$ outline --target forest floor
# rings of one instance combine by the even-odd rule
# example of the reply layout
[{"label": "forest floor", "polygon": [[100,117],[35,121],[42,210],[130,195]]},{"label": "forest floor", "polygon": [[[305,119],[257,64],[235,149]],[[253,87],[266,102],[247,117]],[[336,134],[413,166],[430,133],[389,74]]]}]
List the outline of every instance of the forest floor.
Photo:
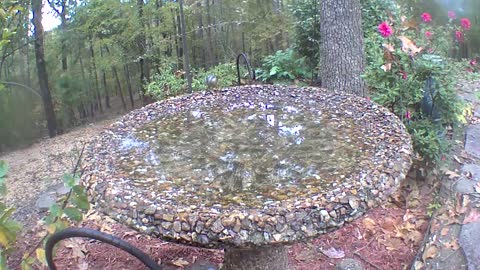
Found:
[{"label": "forest floor", "polygon": [[[307,270],[335,269],[339,262],[348,258],[353,259],[365,269],[408,269],[423,244],[426,230],[429,226],[431,210],[435,207],[441,173],[432,170],[427,175],[422,167],[414,166],[399,190],[391,197],[389,202],[381,207],[370,211],[364,216],[338,230],[303,243],[299,243],[289,246],[289,259],[295,270]],[[11,267],[17,269],[22,255],[35,249],[45,232],[38,220],[46,213],[38,210],[35,203],[41,193],[51,186],[61,182],[61,176],[72,169],[82,145],[98,134],[116,120],[112,118],[84,126],[52,139],[45,139],[28,148],[0,155],[0,159],[6,160],[11,168],[7,181],[9,192],[7,203],[14,206],[18,209],[14,217],[25,226],[17,241],[18,249],[8,260]],[[140,248],[167,269],[180,269],[201,270],[196,266],[199,262],[219,267],[223,259],[223,251],[194,248],[168,243],[139,233],[91,210],[86,216],[85,221],[77,226],[94,228],[117,236]],[[64,241],[56,254],[57,269],[147,269],[132,257],[122,251],[94,241],[77,239]]]}]

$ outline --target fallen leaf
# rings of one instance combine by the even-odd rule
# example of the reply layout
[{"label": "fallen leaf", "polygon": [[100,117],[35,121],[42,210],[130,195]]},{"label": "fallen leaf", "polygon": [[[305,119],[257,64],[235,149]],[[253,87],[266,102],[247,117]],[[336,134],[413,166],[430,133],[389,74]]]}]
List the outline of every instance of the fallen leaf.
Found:
[{"label": "fallen leaf", "polygon": [[376,226],[376,224],[374,220],[370,218],[364,218],[362,222],[365,229],[370,231],[374,231],[374,230]]},{"label": "fallen leaf", "polygon": [[460,164],[464,164],[463,163],[455,154],[453,157],[456,162]]},{"label": "fallen leaf", "polygon": [[435,245],[432,245],[428,246],[422,256],[423,261],[427,261],[425,260],[433,258],[438,254],[438,249]]},{"label": "fallen leaf", "polygon": [[128,231],[123,233],[122,238],[124,239],[130,236],[136,236],[137,234],[137,232],[133,231]]},{"label": "fallen leaf", "polygon": [[190,263],[182,258],[178,258],[177,260],[173,261],[172,262],[173,265],[180,267],[184,267],[189,265]]},{"label": "fallen leaf", "polygon": [[405,36],[399,36],[398,39],[400,39],[402,43],[402,51],[406,52],[410,52],[409,51],[414,55],[422,51],[424,49],[421,47],[417,47],[414,42]]},{"label": "fallen leaf", "polygon": [[475,190],[475,192],[480,193],[480,183],[477,183],[474,188]]},{"label": "fallen leaf", "polygon": [[399,223],[394,219],[390,217],[386,217],[381,226],[384,233],[390,233],[394,231],[395,229],[395,225]]},{"label": "fallen leaf", "polygon": [[442,229],[441,232],[441,236],[446,236],[448,234],[449,230],[449,229],[450,228],[446,227]]},{"label": "fallen leaf", "polygon": [[382,69],[386,72],[391,70],[392,64],[393,63],[386,63],[386,64],[381,66]]},{"label": "fallen leaf", "polygon": [[455,172],[450,170],[446,170],[445,172],[445,176],[446,175],[451,179],[457,178],[461,176]]},{"label": "fallen leaf", "polygon": [[414,270],[420,270],[424,267],[424,263],[420,261],[415,261],[414,266]]},{"label": "fallen leaf", "polygon": [[457,250],[461,247],[460,246],[457,240],[457,239],[455,239],[451,241],[444,244],[445,247],[453,250]]},{"label": "fallen leaf", "polygon": [[412,243],[416,245],[420,243],[423,239],[423,234],[419,231],[412,231],[407,234],[407,240]]},{"label": "fallen leaf", "polygon": [[330,249],[325,250],[321,249],[321,252],[326,256],[330,258],[338,259],[346,257],[345,256],[345,252],[341,250],[338,250],[333,247],[328,248]]},{"label": "fallen leaf", "polygon": [[72,256],[76,258],[81,259],[85,258],[85,257],[88,252],[87,247],[86,249],[85,241],[82,239],[77,238],[73,238],[66,241],[65,247],[70,248],[72,251]]},{"label": "fallen leaf", "polygon": [[480,217],[480,212],[476,209],[472,208],[469,212],[465,217],[463,221],[463,224],[467,224],[469,223],[476,222]]},{"label": "fallen leaf", "polygon": [[390,251],[394,251],[400,249],[400,248],[405,246],[404,242],[398,238],[390,238],[389,236],[385,236],[385,238],[384,239],[380,238],[378,242],[384,246],[385,246],[386,249]]}]

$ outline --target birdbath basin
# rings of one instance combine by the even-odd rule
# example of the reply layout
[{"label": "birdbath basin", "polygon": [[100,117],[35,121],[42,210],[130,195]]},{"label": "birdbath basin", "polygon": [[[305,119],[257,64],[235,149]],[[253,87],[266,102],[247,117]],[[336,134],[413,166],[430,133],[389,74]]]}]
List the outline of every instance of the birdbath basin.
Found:
[{"label": "birdbath basin", "polygon": [[83,182],[89,187],[89,194],[97,209],[118,221],[144,233],[174,242],[203,247],[226,249],[224,269],[289,269],[285,245],[307,239],[335,230],[365,213],[368,209],[383,203],[404,178],[411,164],[411,140],[401,121],[386,109],[366,99],[316,88],[300,88],[277,86],[250,86],[230,88],[217,92],[196,93],[155,103],[129,113],[94,140],[88,148],[84,164]]}]

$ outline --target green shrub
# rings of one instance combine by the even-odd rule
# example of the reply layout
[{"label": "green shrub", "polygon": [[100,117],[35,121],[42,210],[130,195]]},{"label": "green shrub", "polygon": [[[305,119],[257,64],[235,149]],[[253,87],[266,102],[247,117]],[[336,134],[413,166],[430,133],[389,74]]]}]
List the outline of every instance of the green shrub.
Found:
[{"label": "green shrub", "polygon": [[267,56],[263,61],[262,69],[259,69],[257,73],[257,78],[265,82],[269,82],[287,80],[293,80],[299,78],[309,78],[311,73],[308,68],[305,61],[305,57],[301,57],[290,48],[284,51],[282,50],[277,51],[274,55]]},{"label": "green shrub", "polygon": [[[403,120],[412,137],[415,150],[422,156],[433,161],[438,160],[448,151],[449,142],[445,132],[447,128],[457,126],[465,122],[466,105],[457,97],[454,85],[458,72],[462,72],[452,64],[453,60],[448,57],[449,47],[453,46],[448,37],[451,33],[448,26],[436,28],[426,23],[415,23],[418,29],[411,29],[403,25],[392,15],[387,17],[385,13],[377,18],[384,18],[384,22],[390,26],[395,25],[391,36],[382,37],[376,27],[383,21],[378,21],[375,28],[364,24],[365,30],[365,46],[368,64],[363,75],[369,86],[372,99],[382,105],[388,108]],[[433,95],[434,113],[428,113],[426,109],[428,105],[424,96],[431,92]],[[425,34],[427,31],[434,34],[429,37]],[[416,19],[407,17],[406,21]],[[427,89],[434,89],[434,91],[427,91]]]}]

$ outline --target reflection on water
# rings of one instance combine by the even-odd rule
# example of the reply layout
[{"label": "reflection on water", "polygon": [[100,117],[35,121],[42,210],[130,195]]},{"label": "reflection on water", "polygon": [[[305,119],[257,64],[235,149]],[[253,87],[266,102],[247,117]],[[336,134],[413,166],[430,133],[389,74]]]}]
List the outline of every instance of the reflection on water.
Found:
[{"label": "reflection on water", "polygon": [[[116,167],[122,174],[126,175],[138,185],[157,185],[164,182],[175,183],[180,189],[184,186],[194,186],[189,192],[218,190],[225,194],[237,192],[255,193],[274,188],[299,187],[306,186],[314,180],[323,182],[315,184],[320,187],[339,174],[348,174],[354,172],[362,150],[361,136],[352,123],[343,124],[348,119],[339,119],[328,113],[319,111],[310,105],[298,104],[258,104],[245,103],[232,105],[228,108],[196,109],[163,118],[147,125],[124,138],[117,152],[119,156]],[[155,179],[148,182],[144,179]]]}]

